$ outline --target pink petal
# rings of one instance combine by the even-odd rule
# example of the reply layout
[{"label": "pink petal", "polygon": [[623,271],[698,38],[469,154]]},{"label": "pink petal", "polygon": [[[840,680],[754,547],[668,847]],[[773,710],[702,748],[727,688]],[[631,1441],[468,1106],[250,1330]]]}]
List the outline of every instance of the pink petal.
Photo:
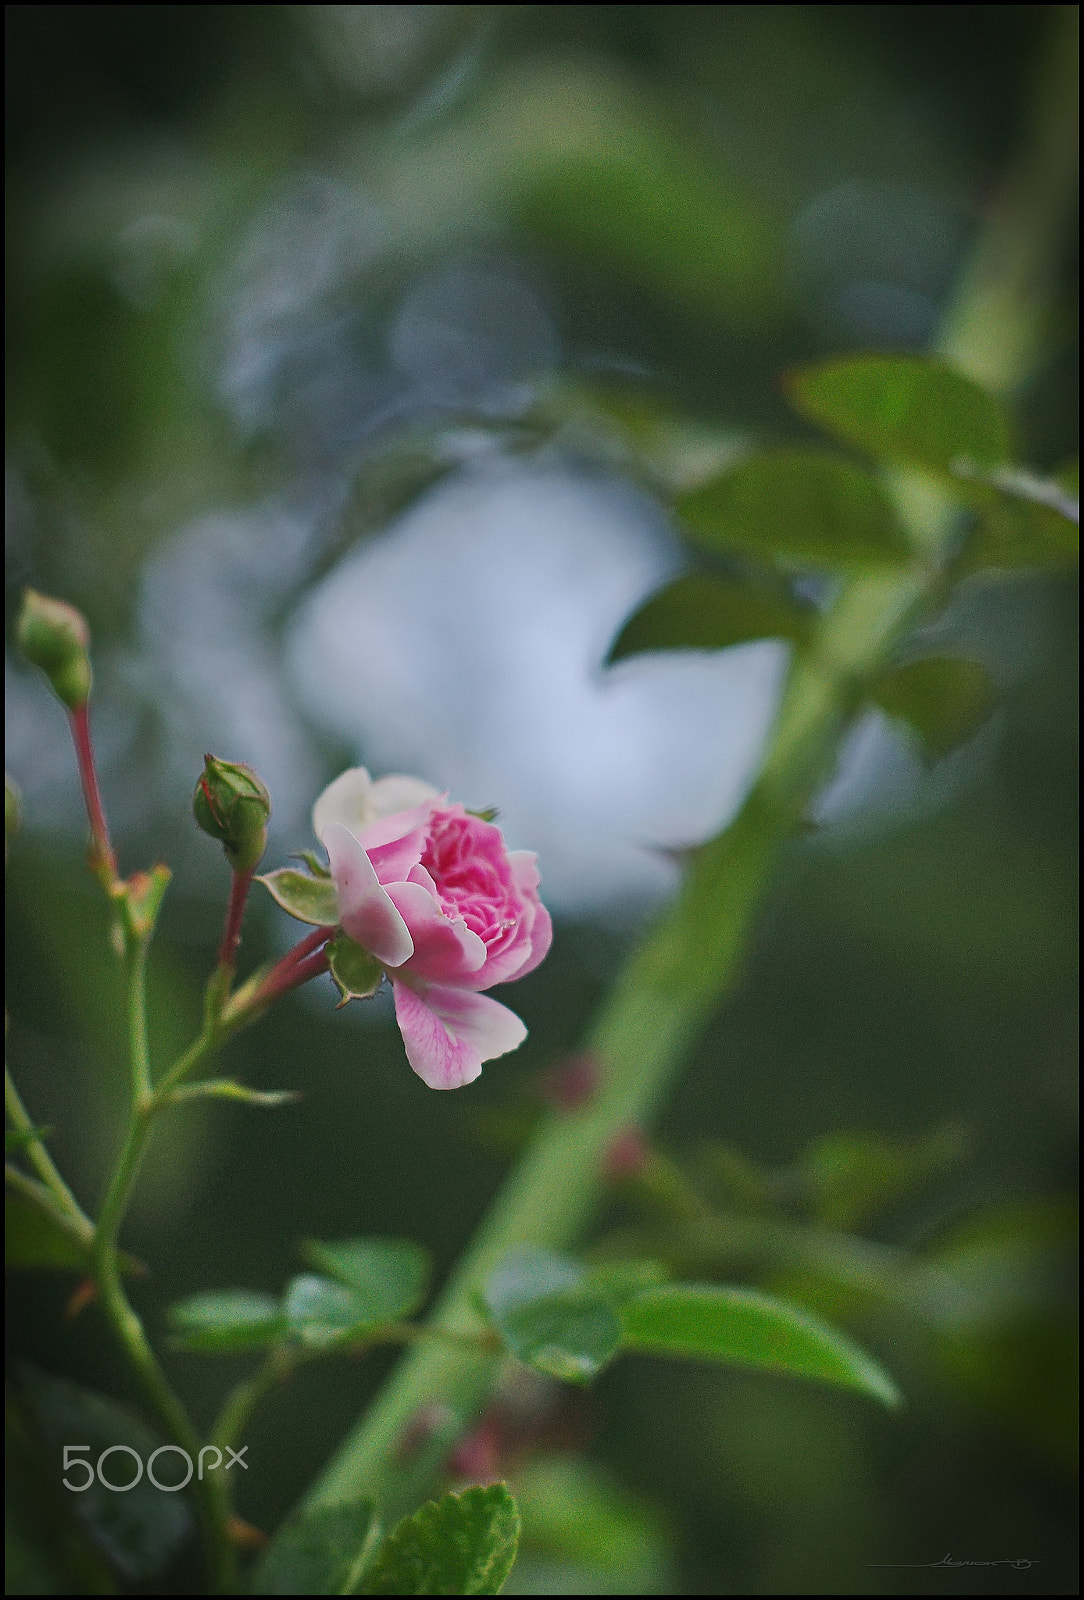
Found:
[{"label": "pink petal", "polygon": [[467,980],[484,965],[487,953],[484,941],[468,927],[461,918],[450,918],[444,914],[434,896],[418,883],[412,882],[388,884],[386,893],[410,930],[414,951],[411,972],[423,980],[441,983],[455,983]]},{"label": "pink petal", "polygon": [[538,889],[541,879],[537,866],[537,856],[535,852],[521,850],[508,852],[507,859],[516,886],[524,893],[530,894]]},{"label": "pink petal", "polygon": [[483,1063],[517,1048],[526,1037],[526,1027],[512,1011],[486,996],[456,988],[429,987],[419,991],[397,978],[393,983],[397,1019],[410,1065],[429,1087],[436,1089],[454,1089],[478,1078]]},{"label": "pink petal", "polygon": [[428,891],[436,901],[437,891],[435,882],[431,875],[426,868],[418,864],[412,868],[407,876],[407,881],[420,885]]},{"label": "pink petal", "polygon": [[414,943],[403,917],[378,880],[377,875],[363,847],[350,831],[338,822],[325,826],[322,840],[328,852],[331,873],[338,893],[341,925],[346,933],[388,967],[398,967],[414,953]]},{"label": "pink petal", "polygon": [[419,863],[429,838],[429,824],[427,818],[401,836],[384,842],[372,842],[371,835],[385,824],[377,823],[361,830],[361,841],[382,884],[406,880]]},{"label": "pink petal", "polygon": [[552,922],[548,910],[540,902],[536,904],[534,920],[530,932],[530,950],[525,960],[505,981],[517,980],[535,969],[543,960],[551,947],[553,935]]},{"label": "pink petal", "polygon": [[411,808],[390,815],[377,818],[367,822],[356,830],[357,836],[367,851],[399,841],[419,828],[427,828],[436,798],[424,800]]}]

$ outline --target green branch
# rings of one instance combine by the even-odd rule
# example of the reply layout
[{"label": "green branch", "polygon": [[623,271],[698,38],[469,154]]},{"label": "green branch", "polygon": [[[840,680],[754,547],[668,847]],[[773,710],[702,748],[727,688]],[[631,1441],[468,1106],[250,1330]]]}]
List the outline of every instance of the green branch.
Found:
[{"label": "green branch", "polygon": [[36,1129],[32,1119],[26,1109],[9,1070],[5,1064],[5,1109],[14,1130],[26,1136],[26,1156],[38,1174],[41,1182],[64,1214],[89,1237],[92,1225],[54,1163]]}]

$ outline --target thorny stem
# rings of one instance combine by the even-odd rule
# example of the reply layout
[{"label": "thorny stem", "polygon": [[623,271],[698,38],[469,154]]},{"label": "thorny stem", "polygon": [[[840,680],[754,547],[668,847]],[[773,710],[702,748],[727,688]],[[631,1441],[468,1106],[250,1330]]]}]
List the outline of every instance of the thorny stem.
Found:
[{"label": "thorny stem", "polygon": [[[822,620],[814,649],[795,659],[762,775],[733,826],[697,852],[676,904],[632,955],[588,1036],[587,1048],[599,1066],[599,1088],[588,1105],[550,1115],[509,1176],[432,1315],[443,1329],[470,1332],[480,1327],[473,1296],[505,1251],[526,1243],[566,1249],[584,1229],[601,1194],[604,1156],[617,1133],[648,1120],[667,1091],[690,1045],[737,979],[752,926],[780,855],[834,760],[853,713],[857,692],[940,591],[940,569],[953,525],[952,508],[937,496],[898,494],[898,505],[917,552],[911,571],[857,576],[846,583]],[[997,391],[1013,388],[1036,361],[1039,287],[1049,279],[1052,252],[1074,200],[1077,104],[1075,82],[1077,7],[1052,7],[1050,44],[1030,135],[1007,183],[1011,202],[998,206],[936,346],[951,362]],[[436,1449],[411,1471],[403,1466],[403,1443],[417,1418],[438,1408],[453,1413],[461,1430],[483,1409],[497,1373],[496,1357],[428,1345],[410,1351],[305,1499],[310,1509],[368,1496],[385,1512],[405,1510],[432,1491],[445,1459]]]}]

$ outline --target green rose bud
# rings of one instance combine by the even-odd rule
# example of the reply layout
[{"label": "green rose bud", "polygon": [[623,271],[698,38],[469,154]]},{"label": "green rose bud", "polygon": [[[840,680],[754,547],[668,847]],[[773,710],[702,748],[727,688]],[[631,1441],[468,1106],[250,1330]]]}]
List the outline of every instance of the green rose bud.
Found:
[{"label": "green rose bud", "polygon": [[54,691],[69,710],[76,711],[86,704],[90,692],[92,677],[88,653],[90,639],[88,626],[81,612],[64,602],[27,589],[16,625],[16,634],[19,645],[27,659],[46,674]]},{"label": "green rose bud", "polygon": [[222,842],[228,859],[236,873],[252,872],[264,853],[267,841],[266,824],[272,807],[268,790],[254,771],[247,765],[222,761],[209,754],[205,758],[205,768],[195,790],[193,808],[196,822],[203,831]]}]

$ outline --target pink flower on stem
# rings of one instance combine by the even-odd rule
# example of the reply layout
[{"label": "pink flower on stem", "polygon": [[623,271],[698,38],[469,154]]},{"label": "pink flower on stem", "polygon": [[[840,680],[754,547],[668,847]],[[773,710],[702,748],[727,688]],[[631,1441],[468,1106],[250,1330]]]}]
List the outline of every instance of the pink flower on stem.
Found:
[{"label": "pink flower on stem", "polygon": [[432,1089],[456,1088],[477,1078],[484,1062],[516,1049],[526,1037],[526,1027],[513,1012],[481,992],[526,975],[542,961],[553,938],[550,918],[538,895],[539,876],[534,853],[507,850],[500,830],[416,778],[394,775],[373,781],[364,768],[353,768],[339,776],[316,801],[313,828],[326,849],[338,898],[340,927],[383,965],[393,984],[397,1019],[411,1067]]}]

